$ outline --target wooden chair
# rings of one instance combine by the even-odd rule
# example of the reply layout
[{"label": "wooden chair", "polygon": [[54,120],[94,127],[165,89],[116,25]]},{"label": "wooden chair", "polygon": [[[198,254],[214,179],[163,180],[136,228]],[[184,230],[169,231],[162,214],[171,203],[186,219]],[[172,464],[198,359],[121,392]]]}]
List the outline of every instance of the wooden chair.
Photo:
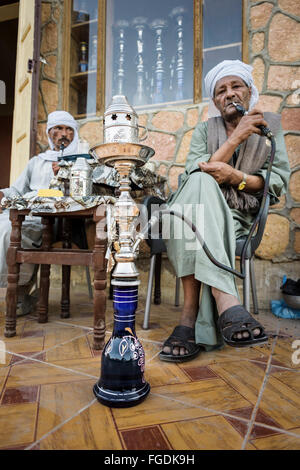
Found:
[{"label": "wooden chair", "polygon": [[[21,238],[22,222],[30,211],[11,209],[10,214],[12,229],[9,248],[7,254],[8,276],[8,283],[6,297],[6,311],[5,336],[11,337],[16,335],[16,318],[17,294],[20,266],[23,263],[36,264],[40,265],[40,290],[37,308],[38,322],[43,323],[48,322],[48,304],[50,280],[50,273],[51,263],[63,266],[61,312],[63,318],[69,316],[70,300],[69,302],[70,269],[72,265],[92,266],[94,270],[94,349],[103,349],[105,331],[106,285],[106,262],[105,258],[106,244],[106,239],[99,238],[102,231],[97,228],[105,216],[97,216],[97,207],[75,212],[51,213],[42,213],[32,214],[42,217],[43,230],[41,246],[30,249],[22,249],[21,244]],[[92,218],[96,224],[95,244],[93,250],[85,249],[72,249],[70,244],[72,239],[70,232],[72,225],[70,221],[74,219],[82,219]],[[64,220],[64,239],[62,248],[53,248],[53,227],[55,219]]]}]

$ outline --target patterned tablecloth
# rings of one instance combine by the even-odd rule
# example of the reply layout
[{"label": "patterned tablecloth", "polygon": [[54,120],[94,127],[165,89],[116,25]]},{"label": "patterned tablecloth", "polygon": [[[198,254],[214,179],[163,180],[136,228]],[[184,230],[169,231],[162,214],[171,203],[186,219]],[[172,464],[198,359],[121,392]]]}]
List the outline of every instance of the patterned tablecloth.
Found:
[{"label": "patterned tablecloth", "polygon": [[15,209],[19,210],[30,209],[30,213],[48,212],[48,213],[71,212],[79,211],[97,206],[103,204],[115,204],[116,198],[112,196],[94,195],[96,196],[80,197],[42,197],[36,196],[29,198],[18,196],[7,198],[4,197],[1,202],[1,206],[6,209]]}]

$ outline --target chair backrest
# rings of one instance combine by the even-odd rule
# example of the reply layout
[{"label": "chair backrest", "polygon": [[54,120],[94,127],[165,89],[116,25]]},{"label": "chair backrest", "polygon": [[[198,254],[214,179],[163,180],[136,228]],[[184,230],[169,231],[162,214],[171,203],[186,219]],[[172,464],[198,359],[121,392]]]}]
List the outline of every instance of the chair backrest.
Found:
[{"label": "chair backrest", "polygon": [[[167,250],[165,244],[162,238],[151,238],[151,234],[149,233],[148,232],[148,237],[146,238],[146,242],[149,247],[150,247],[151,251],[151,255],[160,253],[168,251]],[[148,219],[149,220],[153,214],[152,212],[154,204],[156,206],[160,205],[165,204],[165,201],[155,196],[147,196],[143,201],[143,205],[145,206],[147,211]],[[159,236],[160,237],[161,237],[161,231],[160,227],[158,232]]]}]

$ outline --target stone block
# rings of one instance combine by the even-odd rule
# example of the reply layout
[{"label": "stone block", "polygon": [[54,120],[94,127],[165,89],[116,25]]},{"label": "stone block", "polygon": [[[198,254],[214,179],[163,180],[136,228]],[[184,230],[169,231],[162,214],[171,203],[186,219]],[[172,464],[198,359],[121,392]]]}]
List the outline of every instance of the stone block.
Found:
[{"label": "stone block", "polygon": [[274,205],[272,205],[272,209],[280,210],[284,208],[285,206],[286,200],[286,196],[284,195],[279,198],[280,202]]},{"label": "stone block", "polygon": [[294,249],[296,253],[300,253],[300,231],[296,231],[295,233],[294,244]]},{"label": "stone block", "polygon": [[48,114],[56,110],[58,105],[58,85],[55,83],[51,82],[47,80],[42,80],[41,84],[41,88],[44,101],[46,108],[47,114]]},{"label": "stone block", "polygon": [[48,141],[46,133],[46,123],[38,123],[37,128],[37,141],[42,145],[48,145]]},{"label": "stone block", "polygon": [[257,256],[263,259],[272,259],[280,254],[284,253],[289,243],[289,223],[288,219],[282,216],[275,214],[269,214],[267,220],[263,237],[261,243],[259,247],[256,251]]},{"label": "stone block", "polygon": [[52,21],[46,25],[42,32],[41,50],[41,54],[52,52],[56,50],[58,46],[58,39],[57,24]]},{"label": "stone block", "polygon": [[162,130],[169,132],[175,132],[179,130],[183,125],[184,120],[184,116],[183,113],[175,111],[161,111],[156,114],[155,115],[152,120],[152,125],[157,128],[157,129]]},{"label": "stone block", "polygon": [[184,172],[184,167],[180,167],[172,166],[169,172],[168,178],[170,186],[172,190],[173,191],[177,190],[178,186],[178,176]]},{"label": "stone block", "polygon": [[279,109],[282,100],[281,97],[268,95],[260,95],[258,104],[257,106],[264,112],[272,112],[277,113]]},{"label": "stone block", "polygon": [[274,61],[289,62],[300,61],[300,43],[299,39],[300,31],[300,23],[286,16],[279,13],[274,16],[270,25],[268,45],[270,58]]},{"label": "stone block", "polygon": [[89,142],[90,146],[92,146],[103,142],[103,125],[102,121],[91,121],[82,125],[79,131],[80,138]]},{"label": "stone block", "polygon": [[189,152],[191,140],[193,132],[193,130],[189,130],[191,131],[186,132],[183,137],[182,140],[177,156],[176,161],[176,163],[185,163],[187,156]]},{"label": "stone block", "polygon": [[298,108],[284,108],[282,112],[282,126],[284,130],[296,131],[300,131],[300,107]]},{"label": "stone block", "polygon": [[38,121],[46,120],[47,118],[45,111],[43,102],[41,93],[39,90],[38,95]]},{"label": "stone block", "polygon": [[53,16],[56,21],[58,21],[62,14],[62,13],[59,7],[55,8],[55,9],[53,13]]},{"label": "stone block", "polygon": [[290,211],[290,215],[293,220],[300,226],[300,208],[294,208]]},{"label": "stone block", "polygon": [[208,105],[204,107],[202,111],[201,117],[201,121],[204,122],[208,120]]},{"label": "stone block", "polygon": [[287,134],[286,136],[285,134],[285,142],[288,155],[291,168],[292,168],[300,164],[300,136],[291,134]]},{"label": "stone block", "polygon": [[296,171],[298,172],[295,172],[291,175],[289,187],[290,193],[295,202],[300,202],[300,171]]},{"label": "stone block", "polygon": [[187,111],[187,125],[190,127],[194,127],[197,125],[199,117],[198,108],[192,108]]},{"label": "stone block", "polygon": [[42,3],[41,8],[41,24],[43,24],[50,20],[51,12],[51,4],[47,3]]},{"label": "stone block", "polygon": [[176,138],[172,135],[151,131],[153,132],[149,132],[149,136],[144,142],[144,144],[150,146],[155,150],[155,154],[153,158],[155,160],[173,160],[174,156],[175,149],[176,143]]},{"label": "stone block", "polygon": [[47,59],[46,59],[48,63],[44,68],[44,72],[47,77],[54,79],[56,78],[56,77],[57,57],[54,55],[47,56]]},{"label": "stone block", "polygon": [[268,2],[265,2],[261,4],[256,6],[251,7],[250,13],[251,27],[253,30],[258,29],[264,27],[267,23],[270,17],[272,9],[273,9],[273,4],[272,4]]},{"label": "stone block", "polygon": [[279,8],[280,8],[286,12],[300,17],[300,4],[299,0],[278,0],[278,4]]},{"label": "stone block", "polygon": [[[148,116],[149,118],[148,114],[142,114],[138,116],[138,121],[139,125],[146,126],[147,126],[148,120]],[[142,134],[143,130],[142,128],[140,131],[140,134]]]},{"label": "stone block", "polygon": [[268,76],[267,86],[269,90],[288,91],[292,90],[296,90],[300,85],[300,66],[270,65]]},{"label": "stone block", "polygon": [[252,73],[255,85],[257,88],[259,92],[261,92],[263,88],[264,79],[265,75],[265,66],[264,62],[261,58],[257,58],[252,62],[253,68],[253,73]]},{"label": "stone block", "polygon": [[259,32],[254,34],[252,40],[252,53],[254,54],[258,53],[262,51],[264,47],[264,43],[265,35],[263,32]]}]

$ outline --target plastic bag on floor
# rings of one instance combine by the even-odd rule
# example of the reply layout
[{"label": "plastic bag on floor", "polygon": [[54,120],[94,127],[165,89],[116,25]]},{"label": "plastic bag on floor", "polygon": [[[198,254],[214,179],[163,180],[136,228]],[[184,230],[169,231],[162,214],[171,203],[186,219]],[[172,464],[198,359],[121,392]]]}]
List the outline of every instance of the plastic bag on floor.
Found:
[{"label": "plastic bag on floor", "polygon": [[300,319],[300,310],[298,309],[294,309],[288,306],[284,301],[285,300],[272,300],[271,303],[271,309],[272,313],[278,317],[288,319]]}]

